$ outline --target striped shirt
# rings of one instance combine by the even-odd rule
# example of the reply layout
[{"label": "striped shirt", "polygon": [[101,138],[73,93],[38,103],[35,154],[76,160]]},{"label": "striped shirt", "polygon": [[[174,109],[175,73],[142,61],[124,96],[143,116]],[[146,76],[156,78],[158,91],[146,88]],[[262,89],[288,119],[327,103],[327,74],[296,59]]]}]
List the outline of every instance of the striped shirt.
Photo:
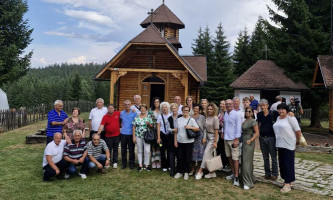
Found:
[{"label": "striped shirt", "polygon": [[106,150],[107,152],[108,148],[104,140],[102,139],[100,139],[99,145],[95,146],[92,141],[88,142],[87,147],[88,152],[88,156],[92,156],[97,159],[101,154],[102,156],[102,150],[103,148],[105,152]]},{"label": "striped shirt", "polygon": [[47,118],[48,116],[47,132],[47,136],[49,136],[53,137],[54,133],[58,132],[61,133],[62,133],[62,129],[63,127],[62,125],[58,125],[52,126],[51,123],[54,122],[62,122],[67,118],[68,118],[67,114],[63,111],[60,112],[60,116],[55,110],[53,110],[49,112]]},{"label": "striped shirt", "polygon": [[72,144],[66,144],[64,148],[64,156],[67,156],[72,159],[76,159],[78,160],[82,157],[84,153],[87,149],[86,141],[83,138],[79,143],[78,147],[77,145],[76,145],[74,140],[72,140]]}]

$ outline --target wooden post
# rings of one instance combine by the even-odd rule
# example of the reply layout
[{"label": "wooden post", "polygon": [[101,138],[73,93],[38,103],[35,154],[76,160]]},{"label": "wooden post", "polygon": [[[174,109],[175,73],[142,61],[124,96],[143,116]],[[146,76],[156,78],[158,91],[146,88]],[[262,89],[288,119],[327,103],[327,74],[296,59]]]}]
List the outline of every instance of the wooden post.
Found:
[{"label": "wooden post", "polygon": [[116,71],[111,71],[110,86],[110,103],[113,104],[114,102],[114,85],[116,81]]},{"label": "wooden post", "polygon": [[329,91],[329,132],[332,133],[333,133],[333,92],[331,88]]},{"label": "wooden post", "polygon": [[186,99],[188,95],[188,72],[185,72],[184,75],[183,80],[183,84],[185,88],[185,94],[184,99]]}]

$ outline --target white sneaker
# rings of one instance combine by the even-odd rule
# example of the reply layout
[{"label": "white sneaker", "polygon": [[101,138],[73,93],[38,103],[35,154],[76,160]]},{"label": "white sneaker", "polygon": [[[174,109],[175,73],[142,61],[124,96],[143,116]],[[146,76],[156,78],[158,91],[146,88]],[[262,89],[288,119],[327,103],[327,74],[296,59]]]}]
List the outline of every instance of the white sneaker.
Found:
[{"label": "white sneaker", "polygon": [[239,183],[239,179],[238,178],[234,178],[234,186],[239,186],[240,184]]},{"label": "white sneaker", "polygon": [[206,174],[205,177],[207,179],[212,178],[216,178],[216,173],[214,172],[212,173]]},{"label": "white sneaker", "polygon": [[227,166],[223,168],[222,171],[225,172],[231,172],[231,170],[229,166]]},{"label": "white sneaker", "polygon": [[160,169],[158,168],[161,168],[161,166],[159,162],[157,162],[156,167],[156,168]]},{"label": "white sneaker", "polygon": [[184,180],[188,180],[189,179],[189,175],[190,174],[186,173],[184,175]]},{"label": "white sneaker", "polygon": [[164,168],[162,169],[164,173],[165,172],[167,171],[167,168]]},{"label": "white sneaker", "polygon": [[105,164],[104,169],[108,170],[110,167],[110,165],[106,165]]},{"label": "white sneaker", "polygon": [[173,177],[177,179],[183,176],[183,175],[184,174],[178,173]]},{"label": "white sneaker", "polygon": [[250,188],[248,186],[244,185],[243,189],[244,187],[244,190],[249,190]]},{"label": "white sneaker", "polygon": [[152,167],[154,170],[157,166],[155,162],[152,162]]},{"label": "white sneaker", "polygon": [[70,174],[66,173],[65,172],[64,178],[66,179],[70,178]]},{"label": "white sneaker", "polygon": [[117,167],[117,163],[114,163],[113,166],[114,169],[118,168]]},{"label": "white sneaker", "polygon": [[233,175],[235,174],[230,174],[232,175],[226,176],[226,180],[233,180],[235,176]]},{"label": "white sneaker", "polygon": [[196,181],[197,180],[200,180],[202,178],[203,174],[204,173],[197,173],[195,176]]},{"label": "white sneaker", "polygon": [[80,175],[82,179],[86,179],[87,178],[86,174],[84,174],[78,173],[79,177]]}]

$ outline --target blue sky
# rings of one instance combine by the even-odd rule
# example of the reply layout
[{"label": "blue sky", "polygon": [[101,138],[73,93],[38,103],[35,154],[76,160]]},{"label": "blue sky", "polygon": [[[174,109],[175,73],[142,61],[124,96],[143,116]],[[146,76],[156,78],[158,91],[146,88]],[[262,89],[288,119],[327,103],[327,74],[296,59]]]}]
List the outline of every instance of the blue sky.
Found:
[{"label": "blue sky", "polygon": [[[162,0],[28,0],[29,10],[25,16],[29,21],[30,26],[35,29],[32,35],[33,40],[27,51],[34,51],[32,59],[32,67],[44,67],[56,63],[81,63],[92,62],[101,63],[109,61],[127,42],[137,35],[143,30],[139,24],[147,17],[147,12],[152,8],[156,9],[162,2]],[[180,41],[183,47],[179,54],[186,55],[192,54],[191,45],[197,36],[197,32],[200,26],[204,27],[208,25],[213,35],[218,24],[221,22],[228,40],[233,47],[240,30],[246,26],[251,33],[259,16],[268,18],[267,5],[273,6],[270,0],[211,0],[207,1],[203,0],[165,0],[166,5],[182,20],[185,25],[185,29],[180,30]]]}]

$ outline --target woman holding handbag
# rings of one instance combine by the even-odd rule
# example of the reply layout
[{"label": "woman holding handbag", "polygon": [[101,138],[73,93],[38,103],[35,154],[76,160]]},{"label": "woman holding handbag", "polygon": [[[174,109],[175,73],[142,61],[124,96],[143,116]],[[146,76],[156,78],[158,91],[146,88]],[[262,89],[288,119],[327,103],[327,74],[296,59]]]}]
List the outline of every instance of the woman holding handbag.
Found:
[{"label": "woman holding handbag", "polygon": [[[147,114],[147,105],[143,104],[140,107],[140,111],[141,113],[135,117],[132,123],[133,125],[133,142],[138,144],[137,145],[137,153],[139,168],[138,166],[138,171],[142,171],[144,169],[148,170],[146,171],[151,171],[150,166],[149,168],[150,154],[150,147],[151,149],[150,143],[146,143],[144,139],[144,135],[148,128],[149,127],[147,126],[152,127],[153,122],[151,117]],[[146,166],[143,166],[143,152],[144,154],[144,165]]]},{"label": "woman holding handbag", "polygon": [[[213,152],[217,152],[214,150],[217,148],[217,144],[219,136],[218,134],[219,128],[219,120],[217,116],[218,112],[218,110],[217,106],[213,103],[209,103],[207,107],[206,127],[207,133],[207,145],[204,152],[203,160],[201,164],[201,166],[196,176],[195,175],[196,180],[200,180],[202,178],[203,174],[203,169],[206,169],[206,161],[212,159],[213,157]],[[205,178],[214,178],[216,177],[216,173],[212,170],[209,174],[205,175]]]},{"label": "woman holding handbag", "polygon": [[157,121],[157,143],[163,145],[160,147],[161,157],[161,162],[163,171],[166,172],[167,170],[170,166],[170,150],[171,152],[174,144],[173,141],[173,135],[170,133],[169,128],[168,118],[171,116],[170,111],[170,104],[167,102],[162,102],[160,105],[160,110],[162,111],[161,115],[158,116]]},{"label": "woman holding handbag", "polygon": [[254,112],[254,111],[251,107],[247,107],[246,109],[245,107],[245,112],[244,116],[245,120],[242,124],[242,133],[243,141],[242,150],[241,161],[242,165],[241,166],[241,170],[244,187],[245,191],[253,187],[254,185],[253,163],[254,152],[255,146],[255,141],[258,136],[259,136],[259,132],[258,125],[255,119]]},{"label": "woman holding handbag", "polygon": [[288,193],[291,189],[291,182],[295,182],[295,149],[301,137],[301,130],[298,123],[297,119],[295,117],[291,117],[287,114],[289,110],[288,106],[284,103],[280,103],[277,107],[280,116],[277,119],[273,126],[276,138],[276,146],[278,149],[278,158],[281,178],[284,179],[284,183],[283,187],[280,191],[283,193]]},{"label": "woman holding handbag", "polygon": [[[154,97],[153,99],[151,108],[148,113],[153,120],[153,125],[156,129],[157,131],[157,122],[158,116],[162,115],[161,114],[160,105],[161,101],[159,97]],[[160,164],[161,158],[160,148],[158,144],[155,139],[152,143],[151,141],[151,146],[152,154],[151,152],[152,160],[152,168],[161,168],[161,162]]]},{"label": "woman holding handbag", "polygon": [[194,140],[194,138],[189,139],[187,135],[186,129],[190,129],[195,132],[199,131],[199,127],[193,118],[192,119],[189,115],[190,108],[186,105],[182,107],[183,116],[177,119],[177,129],[174,135],[175,140],[174,144],[177,149],[178,147],[178,154],[177,173],[174,178],[179,178],[183,176],[184,174],[184,180],[188,180],[189,177],[190,167],[192,156],[192,152]]},{"label": "woman holding handbag", "polygon": [[[192,160],[192,170],[189,175],[194,175],[199,169],[200,168],[204,153],[206,141],[206,118],[202,115],[199,113],[200,109],[200,105],[198,103],[194,103],[196,104],[193,104],[193,109],[194,115],[192,116],[196,121],[199,127],[199,132],[200,132],[199,136],[195,139],[193,147]],[[196,162],[198,167],[196,168]]]}]

